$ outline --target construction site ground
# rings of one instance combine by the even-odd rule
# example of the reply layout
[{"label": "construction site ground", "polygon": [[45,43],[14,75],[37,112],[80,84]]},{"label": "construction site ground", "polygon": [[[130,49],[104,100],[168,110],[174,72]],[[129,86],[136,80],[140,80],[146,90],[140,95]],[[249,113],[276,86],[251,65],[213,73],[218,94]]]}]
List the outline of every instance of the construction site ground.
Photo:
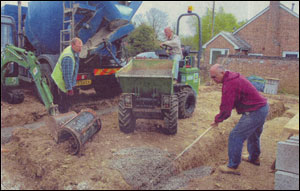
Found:
[{"label": "construction site ground", "polygon": [[[277,142],[286,139],[288,135],[283,132],[283,127],[299,110],[299,96],[291,95],[272,95],[262,94],[268,98],[270,106],[270,112],[261,137],[261,166],[255,166],[249,163],[242,161],[239,167],[241,175],[222,174],[217,169],[219,165],[227,164],[227,144],[229,132],[239,120],[240,116],[234,110],[231,117],[209,132],[181,157],[173,163],[169,163],[208,128],[214,120],[214,116],[218,113],[221,97],[221,86],[214,85],[210,86],[202,85],[199,91],[196,110],[191,118],[178,120],[178,134],[169,136],[160,132],[164,122],[157,120],[137,120],[135,133],[127,134],[122,133],[118,126],[118,110],[114,109],[100,116],[102,123],[102,129],[89,141],[84,146],[79,157],[67,154],[68,143],[56,144],[50,134],[49,128],[45,125],[37,129],[23,128],[16,128],[9,142],[0,146],[6,151],[1,153],[1,189],[112,189],[116,190],[125,189],[181,189],[220,190],[228,189],[241,190],[248,189],[269,190],[274,189],[274,181],[275,171],[271,167],[276,157]],[[25,99],[23,103],[16,105],[11,105],[1,101],[1,128],[21,127],[27,124],[44,121],[47,117],[47,113],[44,107],[39,101],[33,90],[25,88]],[[73,101],[72,110],[78,112],[84,108],[90,108],[96,110],[106,110],[110,108],[117,108],[119,97],[104,99],[97,97],[94,91],[80,91],[80,95],[76,95]],[[170,164],[174,164],[156,180],[152,179]],[[245,141],[243,152],[247,152]]]}]

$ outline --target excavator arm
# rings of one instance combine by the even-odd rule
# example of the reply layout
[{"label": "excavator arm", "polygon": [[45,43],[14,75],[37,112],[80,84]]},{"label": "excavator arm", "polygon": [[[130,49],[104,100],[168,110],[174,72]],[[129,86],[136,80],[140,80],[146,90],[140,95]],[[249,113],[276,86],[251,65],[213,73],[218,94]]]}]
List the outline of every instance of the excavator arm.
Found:
[{"label": "excavator arm", "polygon": [[31,75],[33,79],[39,94],[44,104],[50,115],[56,115],[57,111],[57,105],[53,105],[53,96],[47,84],[45,79],[42,76],[39,64],[38,63],[37,59],[33,53],[24,49],[18,48],[12,45],[7,45],[4,49],[1,54],[1,87],[3,87],[5,92],[8,89],[4,88],[8,85],[5,82],[6,75],[8,64],[13,62],[27,69]]}]

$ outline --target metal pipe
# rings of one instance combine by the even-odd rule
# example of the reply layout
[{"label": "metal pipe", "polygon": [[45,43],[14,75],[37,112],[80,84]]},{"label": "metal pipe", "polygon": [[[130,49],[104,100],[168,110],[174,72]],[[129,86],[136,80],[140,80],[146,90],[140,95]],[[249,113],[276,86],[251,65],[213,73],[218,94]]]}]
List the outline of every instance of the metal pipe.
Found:
[{"label": "metal pipe", "polygon": [[[201,19],[198,14],[194,13],[188,13],[180,15],[177,21],[177,28],[176,35],[179,36],[179,27],[180,19],[184,16],[191,16],[193,15],[197,17],[198,21],[198,25],[199,31],[198,30],[199,40],[198,44],[199,46],[199,50],[195,53],[199,53],[197,55],[198,62],[197,66],[199,70],[200,68],[200,61],[202,54],[202,34],[201,23]],[[193,52],[195,51],[190,51]]]},{"label": "metal pipe", "polygon": [[213,5],[212,16],[212,34],[211,38],[213,38],[214,34],[214,29],[215,15],[215,1],[213,1]]}]

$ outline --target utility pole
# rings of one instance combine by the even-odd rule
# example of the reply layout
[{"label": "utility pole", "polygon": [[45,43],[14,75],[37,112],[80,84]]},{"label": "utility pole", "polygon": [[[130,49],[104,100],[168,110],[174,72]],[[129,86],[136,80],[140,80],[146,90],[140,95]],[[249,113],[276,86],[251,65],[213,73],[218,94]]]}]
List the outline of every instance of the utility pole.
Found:
[{"label": "utility pole", "polygon": [[212,14],[212,32],[211,39],[214,35],[214,24],[215,10],[215,1],[213,1],[213,5]]},{"label": "utility pole", "polygon": [[17,30],[18,34],[18,47],[21,47],[22,46],[22,42],[21,38],[22,40],[21,34],[22,36],[22,24],[21,26],[22,18],[22,14],[21,5],[21,1],[18,1],[18,32]]}]

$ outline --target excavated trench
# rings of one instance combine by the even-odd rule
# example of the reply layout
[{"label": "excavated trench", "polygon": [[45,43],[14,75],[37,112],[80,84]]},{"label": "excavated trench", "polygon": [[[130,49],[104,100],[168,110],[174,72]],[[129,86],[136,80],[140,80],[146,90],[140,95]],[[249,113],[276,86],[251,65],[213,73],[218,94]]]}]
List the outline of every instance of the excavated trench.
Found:
[{"label": "excavated trench", "polygon": [[[158,148],[150,147],[129,147],[113,152],[112,156],[107,160],[107,164],[108,169],[120,172],[124,180],[132,189],[169,190],[175,190],[186,186],[190,180],[210,175],[215,169],[204,164],[211,158],[217,158],[217,153],[222,152],[218,145],[224,145],[226,140],[224,136],[218,136],[213,139],[209,138],[212,135],[207,135],[209,136],[198,144],[176,161],[167,170],[166,167],[175,159],[175,154]],[[97,157],[91,158],[91,154],[87,148],[81,157],[69,155],[69,143],[55,144],[51,138],[50,133],[45,126],[35,130],[27,129],[20,129],[15,132],[11,140],[6,146],[10,153],[4,153],[5,161],[10,159],[18,170],[14,173],[19,173],[27,178],[36,184],[33,188],[38,189],[65,189],[67,186],[61,187],[65,182],[70,180],[80,168],[83,174],[88,174],[91,169],[95,169],[102,161],[107,159]],[[86,189],[98,189],[90,185]],[[81,165],[84,161],[88,164]],[[77,190],[78,187],[71,187]]]},{"label": "excavated trench", "polygon": [[225,143],[223,139],[219,139],[215,141],[209,140],[204,140],[204,144],[197,145],[189,151],[186,152],[182,157],[175,161],[173,161],[176,156],[175,155],[161,149],[145,147],[136,147],[123,149],[115,153],[111,162],[111,167],[121,172],[124,179],[133,189],[150,190],[176,190],[185,186],[193,179],[208,176],[214,172],[214,168],[205,165],[207,160],[216,156],[216,149],[214,144],[220,145],[224,145]]},{"label": "excavated trench", "polygon": [[[185,187],[192,179],[205,177],[214,173],[215,169],[207,164],[212,164],[218,160],[219,156],[224,150],[224,145],[227,146],[227,139],[231,129],[226,127],[227,126],[234,126],[233,122],[225,122],[225,127],[225,128],[213,129],[203,137],[192,147],[179,158],[175,161],[176,155],[156,148],[136,147],[123,149],[115,153],[111,162],[111,167],[121,172],[123,177],[127,183],[133,187],[133,189],[149,190],[176,190]],[[272,102],[270,104],[270,111],[267,120],[271,120],[275,118],[283,115],[286,109],[283,102]]]}]

